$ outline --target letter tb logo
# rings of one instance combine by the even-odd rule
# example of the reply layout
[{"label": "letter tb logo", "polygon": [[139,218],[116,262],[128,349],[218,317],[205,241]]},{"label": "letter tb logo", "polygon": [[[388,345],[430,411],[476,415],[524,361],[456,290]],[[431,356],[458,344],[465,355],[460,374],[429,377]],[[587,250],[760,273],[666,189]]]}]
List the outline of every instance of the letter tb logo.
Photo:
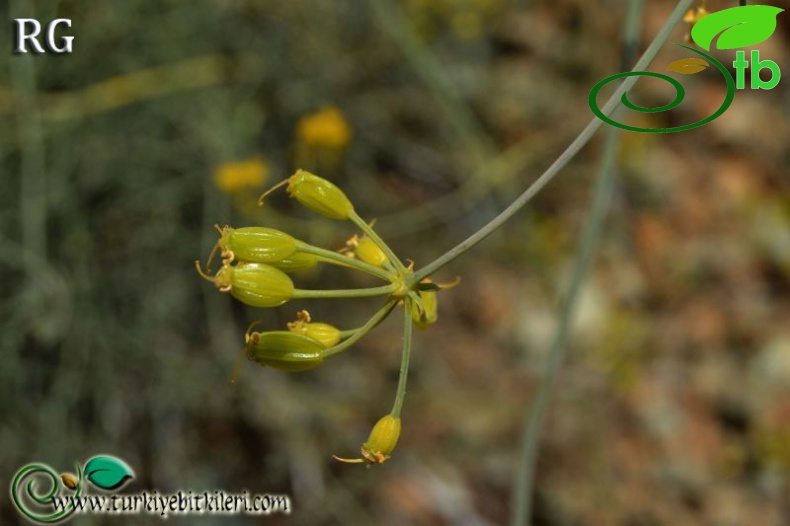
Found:
[{"label": "letter tb logo", "polygon": [[[692,23],[690,38],[702,50],[680,44],[675,44],[697,55],[675,61],[667,66],[668,71],[683,75],[691,75],[703,72],[709,69],[718,71],[727,86],[727,92],[721,105],[712,115],[692,123],[662,128],[633,126],[614,120],[603,113],[597,102],[597,97],[601,89],[610,82],[632,76],[644,76],[657,78],[669,83],[676,89],[676,97],[672,102],[656,108],[642,107],[630,101],[626,92],[622,97],[622,103],[627,109],[643,113],[656,113],[671,110],[679,105],[684,99],[685,89],[679,81],[665,74],[646,71],[625,72],[610,76],[598,82],[592,89],[588,97],[590,108],[597,117],[610,125],[630,131],[654,133],[664,133],[690,130],[708,123],[722,115],[730,106],[737,90],[746,88],[746,69],[750,70],[750,89],[771,90],[779,84],[781,77],[780,67],[774,61],[760,58],[760,50],[752,49],[747,59],[747,51],[737,50],[732,64],[736,73],[734,78],[730,71],[717,59],[705,52],[712,49],[727,50],[753,46],[767,40],[776,31],[778,15],[785,9],[763,5],[743,5],[708,14],[704,7],[689,11],[686,21]],[[770,71],[770,77],[764,81],[760,74],[764,70]]]},{"label": "letter tb logo", "polygon": [[39,36],[42,31],[42,25],[38,20],[30,18],[20,18],[14,20],[14,47],[13,52],[19,54],[25,54],[31,51],[37,54],[42,54],[48,52],[60,54],[65,53],[72,53],[72,47],[75,36],[64,36],[57,40],[56,37],[56,32],[59,25],[64,25],[70,29],[72,24],[70,19],[56,19],[50,22],[46,27],[46,31],[44,39],[44,46],[39,40]]},{"label": "letter tb logo", "polygon": [[[773,60],[760,60],[760,54],[759,50],[751,50],[751,68],[750,85],[751,89],[761,89],[770,90],[777,86],[781,77],[781,72],[779,67]],[[742,50],[736,51],[736,59],[733,63],[733,66],[736,70],[736,85],[737,89],[745,89],[745,70],[750,66],[750,62],[746,58],[746,52]],[[767,81],[763,81],[760,76],[760,71],[767,68],[771,73],[771,78]]]}]

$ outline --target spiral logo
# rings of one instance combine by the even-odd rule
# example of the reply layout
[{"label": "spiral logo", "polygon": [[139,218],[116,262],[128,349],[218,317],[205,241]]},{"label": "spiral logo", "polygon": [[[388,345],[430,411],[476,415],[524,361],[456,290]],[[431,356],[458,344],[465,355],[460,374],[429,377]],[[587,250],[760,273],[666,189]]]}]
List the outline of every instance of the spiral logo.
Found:
[{"label": "spiral logo", "polygon": [[[727,84],[727,93],[723,102],[716,112],[704,119],[689,124],[665,128],[649,128],[633,126],[618,122],[603,113],[597,103],[597,97],[601,89],[610,82],[623,78],[634,76],[642,76],[659,78],[670,83],[675,89],[676,95],[673,101],[662,106],[653,108],[639,106],[630,101],[627,93],[623,93],[621,101],[624,106],[632,110],[642,113],[657,113],[673,109],[681,104],[685,97],[685,90],[679,81],[665,74],[652,72],[626,72],[613,75],[602,80],[593,87],[588,98],[589,104],[594,114],[606,123],[619,128],[631,131],[654,133],[666,133],[684,131],[696,128],[715,120],[727,110],[734,99],[736,88],[734,79],[724,65],[711,56],[703,52],[681,44],[674,44],[693,52],[714,64],[723,76]],[[698,65],[691,66],[685,61],[677,61],[684,63],[675,70],[686,74],[701,71],[705,67]],[[688,71],[681,71],[682,67]]]},{"label": "spiral logo", "polygon": [[[51,523],[63,520],[73,513],[75,509],[72,504],[61,509],[47,512],[42,508],[51,508],[53,497],[59,494],[61,487],[61,481],[65,484],[71,484],[72,480],[76,481],[74,486],[75,496],[79,496],[82,491],[82,469],[77,465],[78,478],[70,478],[66,475],[60,476],[51,468],[43,464],[28,464],[18,472],[14,478],[11,487],[11,496],[18,510],[26,517],[32,521],[42,523]],[[49,487],[48,491],[38,492],[37,482],[43,482]]]},{"label": "spiral logo", "polygon": [[[76,474],[66,473],[59,474],[47,465],[40,463],[32,463],[25,466],[16,473],[11,484],[10,492],[13,501],[19,512],[31,521],[39,523],[52,523],[65,520],[76,511],[75,499],[83,494],[83,490],[87,488],[85,481],[102,491],[112,491],[119,488],[133,477],[133,472],[127,464],[118,458],[107,455],[97,455],[88,460],[84,466],[76,463]],[[70,498],[61,498],[68,494]]]}]

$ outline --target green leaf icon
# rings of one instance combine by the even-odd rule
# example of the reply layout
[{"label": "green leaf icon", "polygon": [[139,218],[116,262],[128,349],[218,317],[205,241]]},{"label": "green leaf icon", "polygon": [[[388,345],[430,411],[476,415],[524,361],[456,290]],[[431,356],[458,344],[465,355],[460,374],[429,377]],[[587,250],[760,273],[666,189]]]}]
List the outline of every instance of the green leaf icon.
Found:
[{"label": "green leaf icon", "polygon": [[717,49],[731,49],[750,46],[762,42],[771,36],[775,30],[777,25],[776,18],[783,9],[772,6],[762,5],[750,5],[748,6],[740,6],[722,10],[705,16],[694,25],[691,31],[691,36],[695,43],[704,49],[709,51],[714,38],[721,33],[720,37],[717,42]]},{"label": "green leaf icon", "polygon": [[91,483],[100,488],[107,490],[113,490],[119,488],[129,479],[133,478],[134,474],[130,467],[121,460],[111,456],[101,455],[92,458],[87,462],[84,471],[86,477]]}]

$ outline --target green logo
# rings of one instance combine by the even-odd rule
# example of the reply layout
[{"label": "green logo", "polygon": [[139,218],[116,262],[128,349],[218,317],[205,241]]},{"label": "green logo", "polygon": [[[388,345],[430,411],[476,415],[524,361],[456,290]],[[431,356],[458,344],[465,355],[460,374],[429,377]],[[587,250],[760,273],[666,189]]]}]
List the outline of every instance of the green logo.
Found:
[{"label": "green logo", "polygon": [[[76,474],[64,473],[59,475],[50,467],[44,464],[36,463],[26,465],[15,474],[10,488],[12,499],[17,509],[27,518],[34,522],[43,523],[50,523],[64,520],[76,511],[75,499],[58,499],[62,496],[80,497],[86,488],[86,481],[103,491],[112,491],[118,489],[134,476],[130,467],[120,459],[107,455],[99,455],[92,458],[83,466],[76,464]],[[41,491],[38,483],[43,481],[48,489]]]},{"label": "green logo", "polygon": [[[678,60],[669,65],[667,70],[686,75],[702,72],[713,64],[723,77],[728,89],[725,98],[719,109],[707,118],[689,124],[665,128],[646,128],[628,125],[618,122],[603,114],[597,103],[597,97],[602,88],[611,81],[633,76],[643,76],[659,78],[670,83],[676,90],[675,99],[669,103],[655,108],[642,107],[631,102],[626,93],[621,97],[622,104],[629,109],[642,113],[656,113],[671,110],[684,101],[685,91],[680,82],[666,74],[650,72],[626,72],[610,76],[597,83],[590,92],[588,102],[594,114],[608,124],[631,131],[655,133],[666,133],[693,129],[713,121],[725,112],[734,100],[736,89],[744,89],[746,85],[746,70],[751,64],[750,89],[772,89],[778,85],[781,75],[778,65],[770,60],[761,60],[759,50],[751,50],[750,60],[746,58],[746,51],[738,50],[733,65],[736,71],[735,79],[723,64],[705,52],[680,44],[675,44],[694,53],[699,56]],[[709,52],[716,36],[716,49],[732,49],[755,45],[769,38],[776,29],[778,14],[785,10],[772,6],[755,5],[730,8],[704,16],[693,25],[690,36],[699,47]],[[769,80],[762,80],[759,72],[764,69],[770,70],[771,76]]]}]

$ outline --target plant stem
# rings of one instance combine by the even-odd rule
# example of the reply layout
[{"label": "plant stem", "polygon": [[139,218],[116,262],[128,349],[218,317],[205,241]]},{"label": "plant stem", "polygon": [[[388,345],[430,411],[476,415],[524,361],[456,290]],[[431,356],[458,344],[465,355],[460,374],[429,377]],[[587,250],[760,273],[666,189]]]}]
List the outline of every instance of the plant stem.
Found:
[{"label": "plant stem", "polygon": [[321,352],[321,357],[325,359],[341,352],[354,344],[383,320],[397,304],[398,300],[393,298],[388,300],[371,318],[350,337],[346,340]]},{"label": "plant stem", "polygon": [[405,397],[411,348],[412,332],[411,304],[412,298],[408,295],[404,300],[404,319],[403,348],[396,397],[390,415],[395,418],[400,418],[400,414]]},{"label": "plant stem", "polygon": [[605,210],[612,192],[616,161],[618,129],[611,127],[607,132],[604,158],[595,191],[592,205],[584,221],[585,227],[583,231],[569,288],[562,303],[559,325],[550,349],[548,353],[549,361],[544,377],[525,420],[522,449],[514,486],[514,505],[511,522],[513,526],[526,525],[531,515],[531,506],[539,442],[545,418],[545,414],[558,372],[566,353],[566,346],[577,301],[597,243]]},{"label": "plant stem", "polygon": [[[516,213],[566,166],[571,159],[583,148],[604,122],[595,117],[549,168],[510,205],[486,225],[440,257],[416,272],[409,279],[410,283],[416,283],[448,264],[473,247],[502,225]],[[666,22],[631,71],[643,71],[648,67],[694,0],[680,0]],[[625,79],[602,107],[602,112],[607,116],[621,103],[621,96],[637,82],[638,77],[634,76]]]},{"label": "plant stem", "polygon": [[[549,362],[542,382],[525,419],[521,452],[518,466],[515,475],[510,526],[526,526],[531,518],[535,475],[540,438],[550,397],[554,387],[559,369],[567,351],[567,343],[578,297],[599,239],[607,207],[614,189],[620,130],[614,127],[609,127],[606,134],[604,151],[590,207],[584,221],[571,281],[561,307],[560,321],[548,355]],[[644,0],[631,0],[627,14],[623,47],[623,60],[627,61],[636,38]]]},{"label": "plant stem", "polygon": [[369,288],[351,289],[323,290],[315,290],[295,289],[292,298],[295,299],[323,299],[346,298],[358,298],[378,296],[391,294],[396,291],[398,287],[393,284],[383,286]]},{"label": "plant stem", "polygon": [[357,328],[340,331],[340,339],[343,340],[351,336],[352,336],[362,329],[363,328],[359,327]]},{"label": "plant stem", "polygon": [[354,224],[366,235],[374,241],[390,260],[399,273],[405,273],[406,269],[400,260],[390,248],[370,226],[353,210],[349,213],[349,217]]},{"label": "plant stem", "polygon": [[297,251],[318,256],[322,261],[342,266],[359,270],[391,282],[392,278],[391,274],[384,270],[354,258],[340,254],[336,252],[304,243],[298,245]]}]

